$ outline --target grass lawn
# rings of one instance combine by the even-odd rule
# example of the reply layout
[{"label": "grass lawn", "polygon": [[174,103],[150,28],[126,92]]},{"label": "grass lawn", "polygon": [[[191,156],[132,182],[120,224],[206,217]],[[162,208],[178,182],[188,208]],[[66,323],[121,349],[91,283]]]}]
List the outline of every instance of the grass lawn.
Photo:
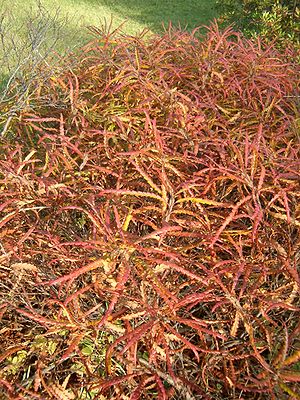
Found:
[{"label": "grass lawn", "polygon": [[[104,21],[113,21],[114,28],[126,21],[122,28],[127,34],[134,34],[142,30],[146,27],[153,32],[159,32],[171,21],[175,26],[179,25],[187,29],[192,29],[197,26],[209,23],[216,15],[215,0],[41,0],[46,16],[54,19],[51,29],[47,29],[42,33],[46,39],[40,48],[41,50],[54,47],[58,52],[81,45],[89,40],[90,35],[86,27],[90,25],[98,26],[103,25]],[[0,21],[0,35],[4,37],[4,43],[8,48],[10,44],[7,36],[14,37],[14,41],[21,50],[16,52],[12,52],[7,56],[3,58],[3,45],[0,44],[0,87],[5,75],[10,75],[7,71],[7,65],[19,65],[21,60],[26,58],[26,46],[32,39],[28,38],[28,31],[26,27],[29,15],[36,15],[35,25],[37,29],[41,28],[46,19],[38,12],[37,0],[2,0],[0,7],[0,13],[5,15],[4,23]],[[60,39],[54,43],[52,27],[59,29],[62,25]],[[54,17],[57,12],[59,17]],[[65,18],[67,22],[63,22]]]},{"label": "grass lawn", "polygon": [[[102,23],[104,19],[110,19],[112,15],[115,26],[128,19],[124,29],[127,33],[135,33],[146,27],[156,32],[161,31],[163,22],[165,24],[171,21],[176,25],[179,23],[184,27],[191,29],[196,26],[209,23],[216,15],[215,4],[215,0],[111,0],[43,0],[41,3],[45,8],[53,13],[59,8],[62,15],[68,15],[71,19],[68,28],[73,31],[78,31],[78,40],[86,35],[79,29],[87,25],[98,25]],[[36,8],[37,0],[25,0],[26,6],[24,8],[24,0],[15,0],[12,7],[12,0],[2,0],[2,9],[7,9],[12,11],[16,20],[22,22],[31,10]]]}]

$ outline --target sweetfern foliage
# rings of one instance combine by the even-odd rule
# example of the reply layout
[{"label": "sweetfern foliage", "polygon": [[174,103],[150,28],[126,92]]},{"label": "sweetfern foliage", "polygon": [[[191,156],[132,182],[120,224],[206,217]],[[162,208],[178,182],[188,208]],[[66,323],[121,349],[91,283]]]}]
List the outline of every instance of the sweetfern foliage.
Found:
[{"label": "sweetfern foliage", "polygon": [[298,398],[300,346],[299,299],[300,218],[299,65],[294,62],[296,51],[292,46],[280,51],[273,46],[265,46],[260,38],[248,40],[230,29],[222,31],[215,24],[208,29],[205,37],[170,28],[162,36],[124,36],[91,28],[95,38],[82,49],[74,67],[40,85],[30,103],[11,120],[1,140],[0,184],[1,362],[0,380],[6,397],[24,399],[277,399]]}]

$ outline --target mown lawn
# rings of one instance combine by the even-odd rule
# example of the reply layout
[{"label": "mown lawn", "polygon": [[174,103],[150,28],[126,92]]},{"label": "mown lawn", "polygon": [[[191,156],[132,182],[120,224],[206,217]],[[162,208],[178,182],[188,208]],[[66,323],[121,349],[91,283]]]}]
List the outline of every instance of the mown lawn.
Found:
[{"label": "mown lawn", "polygon": [[[42,0],[41,4],[47,17],[54,18],[53,26],[42,33],[45,37],[43,48],[51,47],[53,42],[53,29],[63,26],[61,37],[55,44],[54,48],[59,52],[83,44],[89,39],[90,35],[86,27],[90,25],[99,26],[112,19],[112,24],[114,28],[126,21],[122,28],[125,33],[134,34],[146,28],[153,32],[159,32],[163,30],[163,25],[167,25],[171,21],[175,26],[179,25],[189,30],[199,25],[208,24],[216,15],[215,0],[94,0]],[[4,16],[4,21],[0,22],[0,34],[3,38],[3,42],[0,47],[0,72],[4,69],[7,62],[11,62],[13,55],[12,53],[5,62],[1,61],[1,55],[3,58],[3,43],[6,47],[6,53],[9,46],[8,36],[14,36],[14,42],[22,48],[26,47],[25,43],[31,40],[28,36],[26,25],[30,16],[34,15],[37,29],[42,27],[44,15],[40,15],[37,4],[37,0],[2,0],[0,7],[0,16]]]},{"label": "mown lawn", "polygon": [[[149,27],[153,31],[157,32],[162,30],[162,23],[166,24],[170,21],[176,25],[180,24],[188,29],[191,29],[196,26],[209,23],[216,15],[215,4],[215,0],[112,0],[44,0],[40,3],[53,14],[59,8],[62,16],[68,15],[71,18],[69,24],[66,28],[72,31],[78,31],[78,41],[87,34],[80,29],[87,25],[99,25],[106,19],[113,17],[115,27],[126,19],[128,20],[123,29],[128,33],[135,33],[145,27]],[[23,22],[31,10],[37,9],[37,0],[25,0],[26,8],[23,0],[14,0],[13,6],[11,0],[2,0],[2,10],[10,10],[16,21]]]}]

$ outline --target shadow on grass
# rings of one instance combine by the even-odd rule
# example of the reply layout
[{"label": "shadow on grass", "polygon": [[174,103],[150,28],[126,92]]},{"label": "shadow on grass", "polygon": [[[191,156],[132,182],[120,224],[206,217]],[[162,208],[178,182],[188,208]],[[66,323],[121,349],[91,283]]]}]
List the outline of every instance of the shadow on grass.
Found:
[{"label": "shadow on grass", "polygon": [[[103,4],[111,9],[113,14],[117,14],[125,19],[130,19],[146,26],[153,31],[158,33],[163,31],[163,25],[167,26],[170,21],[175,26],[191,30],[196,27],[203,25],[208,25],[213,19],[217,17],[217,11],[215,7],[215,0],[138,0],[103,0]],[[97,0],[87,0],[94,4]]]}]

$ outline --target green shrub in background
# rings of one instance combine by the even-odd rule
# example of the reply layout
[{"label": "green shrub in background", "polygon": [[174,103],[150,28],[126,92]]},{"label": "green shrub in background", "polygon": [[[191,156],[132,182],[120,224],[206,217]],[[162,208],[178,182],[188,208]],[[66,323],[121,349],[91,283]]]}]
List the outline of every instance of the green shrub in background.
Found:
[{"label": "green shrub in background", "polygon": [[269,41],[276,40],[277,46],[281,46],[285,45],[287,41],[291,41],[300,48],[300,17],[299,0],[223,0],[217,0],[217,6],[221,15],[221,21],[226,24],[230,23],[234,25],[236,29],[242,30],[244,34],[251,36],[259,34]]}]

